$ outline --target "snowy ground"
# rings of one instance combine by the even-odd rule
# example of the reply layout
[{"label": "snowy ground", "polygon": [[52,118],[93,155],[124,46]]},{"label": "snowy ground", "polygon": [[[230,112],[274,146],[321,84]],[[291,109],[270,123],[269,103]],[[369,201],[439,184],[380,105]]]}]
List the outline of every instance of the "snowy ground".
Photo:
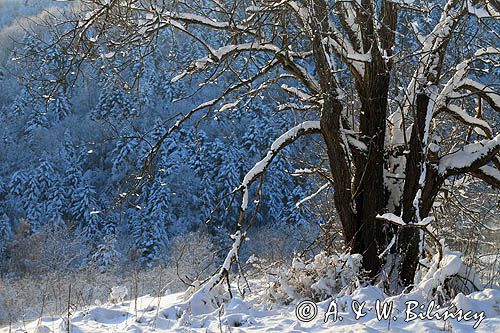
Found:
[{"label": "snowy ground", "polygon": [[[208,313],[194,315],[186,311],[179,317],[175,318],[180,314],[179,307],[183,305],[182,293],[172,294],[159,297],[146,296],[116,304],[109,303],[98,305],[73,313],[70,318],[72,332],[236,332],[405,332],[500,332],[500,290],[488,289],[466,296],[459,294],[454,301],[455,305],[465,313],[471,311],[462,321],[437,319],[431,320],[418,318],[405,322],[405,315],[415,316],[420,312],[424,314],[430,304],[425,304],[422,310],[407,310],[405,304],[409,300],[400,298],[386,298],[380,289],[373,287],[357,289],[352,295],[339,298],[333,302],[325,301],[317,304],[317,316],[309,322],[298,321],[296,311],[297,303],[288,305],[262,304],[261,299],[264,289],[254,290],[254,294],[246,299],[236,296],[221,308]],[[15,332],[67,332],[66,317],[43,317],[37,321],[0,329],[0,333]],[[391,301],[394,307],[390,320],[376,320],[376,299]],[[314,306],[303,303],[299,315],[306,319],[310,318],[314,312]],[[364,301],[366,302],[359,312],[366,314],[362,317],[356,320],[354,310],[359,308]],[[332,312],[327,323],[323,321],[329,307]],[[447,309],[441,309],[437,312],[441,314]],[[473,329],[473,325],[478,323],[477,329]],[[429,311],[436,317],[435,310]],[[335,322],[335,304],[337,309]]]}]

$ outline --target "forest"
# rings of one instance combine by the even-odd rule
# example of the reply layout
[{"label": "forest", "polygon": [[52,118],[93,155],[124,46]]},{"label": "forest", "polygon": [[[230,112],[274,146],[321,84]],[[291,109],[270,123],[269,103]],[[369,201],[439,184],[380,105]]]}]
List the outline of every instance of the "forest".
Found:
[{"label": "forest", "polygon": [[[498,3],[486,0],[351,0],[184,0],[180,1],[132,0],[29,1],[0,0],[0,321],[0,332],[48,332],[249,331],[269,328],[278,331],[342,331],[387,330],[392,320],[382,320],[373,311],[361,320],[343,306],[345,322],[332,324],[326,320],[333,304],[364,301],[374,310],[378,299],[395,306],[393,331],[491,331],[500,328],[499,312],[500,134]],[[433,312],[432,324],[408,319],[411,301],[441,306],[441,312]],[[437,314],[453,310],[474,311],[473,319],[440,319]],[[312,317],[304,302],[322,315]]]}]

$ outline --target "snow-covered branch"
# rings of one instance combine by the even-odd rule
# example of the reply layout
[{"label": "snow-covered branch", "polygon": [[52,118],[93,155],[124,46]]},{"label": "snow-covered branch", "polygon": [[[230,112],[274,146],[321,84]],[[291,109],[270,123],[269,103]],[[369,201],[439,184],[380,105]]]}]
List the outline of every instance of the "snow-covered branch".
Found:
[{"label": "snow-covered branch", "polygon": [[264,158],[255,164],[253,168],[246,174],[240,186],[234,191],[242,191],[243,195],[241,206],[241,211],[244,212],[248,209],[248,191],[250,186],[259,176],[265,172],[273,160],[281,150],[293,142],[301,136],[307,134],[320,133],[320,121],[306,121],[294,127],[286,132],[273,142],[270,149]]},{"label": "snow-covered branch", "polygon": [[331,183],[329,182],[324,184],[317,190],[317,191],[306,197],[301,199],[301,200],[296,203],[296,207],[297,209],[301,207],[304,203],[311,200],[322,192],[330,186],[331,186]]},{"label": "snow-covered branch", "polygon": [[482,131],[476,130],[480,134],[486,137],[492,137],[492,131],[490,125],[484,120],[470,115],[464,110],[458,106],[454,104],[448,104],[447,107],[444,107],[440,110],[443,110],[448,113],[453,117],[461,122],[474,128],[478,128]]},{"label": "snow-covered branch", "polygon": [[472,171],[471,172],[472,175],[480,179],[497,189],[500,189],[500,171],[494,167],[486,165],[484,166],[479,168]]},{"label": "snow-covered branch", "polygon": [[244,216],[248,206],[248,190],[252,183],[263,173],[264,173],[276,155],[284,148],[293,142],[301,136],[307,134],[317,133],[321,130],[319,121],[306,121],[294,127],[275,140],[272,145],[265,158],[258,162],[254,166],[245,176],[241,184],[233,193],[241,190],[243,193],[240,215],[236,232],[233,236],[233,244],[223,263],[218,272],[211,277],[207,282],[203,284],[201,288],[193,293],[188,300],[188,304],[197,304],[204,302],[210,301],[210,291],[221,282],[224,278],[228,278],[229,269],[232,263],[237,260],[238,252],[245,236],[241,229]]},{"label": "snow-covered branch", "polygon": [[464,89],[469,91],[473,94],[477,95],[484,99],[494,109],[500,111],[500,99],[498,93],[490,87],[471,79],[466,76],[472,69],[471,65],[475,61],[483,59],[488,56],[498,55],[500,52],[499,48],[489,47],[477,50],[473,57],[467,59],[455,66],[453,76],[447,82],[441,90],[436,99],[435,106],[435,112],[444,111],[451,115],[462,122],[473,127],[477,127],[481,129],[484,136],[492,138],[492,131],[490,125],[484,120],[471,116],[464,110],[455,104],[451,104],[453,99],[460,99],[465,96],[459,91]]},{"label": "snow-covered branch", "polygon": [[442,157],[439,162],[439,168],[438,170],[440,175],[447,176],[470,172],[474,171],[474,170],[484,166],[498,154],[500,150],[500,133],[497,136],[490,140],[482,140],[478,142],[466,145],[457,151],[448,155]]}]

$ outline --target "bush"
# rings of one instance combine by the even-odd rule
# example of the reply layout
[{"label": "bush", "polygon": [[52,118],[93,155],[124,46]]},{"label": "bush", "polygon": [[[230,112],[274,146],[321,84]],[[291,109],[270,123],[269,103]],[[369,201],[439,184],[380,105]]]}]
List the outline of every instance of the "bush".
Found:
[{"label": "bush", "polygon": [[339,296],[349,294],[355,289],[366,284],[364,273],[361,269],[362,256],[358,254],[327,255],[325,252],[321,252],[308,261],[304,261],[299,258],[294,258],[290,267],[281,269],[277,278],[271,286],[270,293],[270,297],[275,301],[287,304],[296,299],[306,298],[318,301],[324,300],[334,295]]}]

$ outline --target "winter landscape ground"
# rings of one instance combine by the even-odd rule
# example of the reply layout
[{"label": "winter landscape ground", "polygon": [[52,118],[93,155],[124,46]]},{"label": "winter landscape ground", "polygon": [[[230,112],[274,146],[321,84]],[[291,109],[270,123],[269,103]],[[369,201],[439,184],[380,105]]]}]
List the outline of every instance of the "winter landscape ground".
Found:
[{"label": "winter landscape ground", "polygon": [[[70,318],[71,332],[78,332],[354,332],[495,332],[499,328],[498,307],[500,296],[498,290],[488,289],[465,296],[457,297],[455,304],[466,312],[484,313],[485,320],[472,319],[468,321],[428,319],[417,319],[407,318],[402,314],[394,315],[391,320],[377,319],[375,309],[375,299],[383,300],[383,291],[375,287],[359,288],[349,296],[345,296],[336,300],[339,305],[346,304],[350,306],[353,300],[366,301],[366,316],[357,319],[351,310],[339,310],[338,315],[344,319],[335,321],[332,316],[325,324],[324,318],[331,301],[318,302],[318,317],[308,322],[298,321],[295,313],[296,305],[271,307],[260,300],[246,300],[236,297],[225,303],[223,308],[208,313],[195,315],[185,315],[178,318],[174,317],[176,305],[182,302],[183,294],[179,293],[158,297],[144,296],[134,300],[92,307],[74,313]],[[67,318],[47,316],[33,322],[15,325],[0,331],[5,332],[67,332]],[[476,323],[480,324],[475,328]]]},{"label": "winter landscape ground", "polygon": [[500,6],[491,0],[81,0],[0,0],[0,332],[495,332],[500,331],[500,62]]},{"label": "winter landscape ground", "polygon": [[[317,302],[315,310],[301,305],[304,301],[295,301],[287,306],[269,302],[268,296],[269,280],[254,280],[250,282],[252,292],[244,298],[238,295],[222,303],[220,307],[193,307],[182,310],[189,298],[185,293],[170,294],[169,289],[159,296],[148,295],[128,300],[125,287],[113,289],[108,303],[86,307],[67,316],[43,316],[32,322],[16,323],[0,332],[68,332],[68,320],[71,332],[354,332],[496,332],[500,326],[499,306],[500,302],[500,290],[487,288],[467,295],[459,294],[452,301],[453,307],[434,307],[429,299],[422,294],[416,294],[388,297],[381,288],[370,286],[357,288],[348,295]],[[383,309],[384,304],[393,305],[392,309],[384,313]],[[377,308],[377,299],[381,305]]]}]

